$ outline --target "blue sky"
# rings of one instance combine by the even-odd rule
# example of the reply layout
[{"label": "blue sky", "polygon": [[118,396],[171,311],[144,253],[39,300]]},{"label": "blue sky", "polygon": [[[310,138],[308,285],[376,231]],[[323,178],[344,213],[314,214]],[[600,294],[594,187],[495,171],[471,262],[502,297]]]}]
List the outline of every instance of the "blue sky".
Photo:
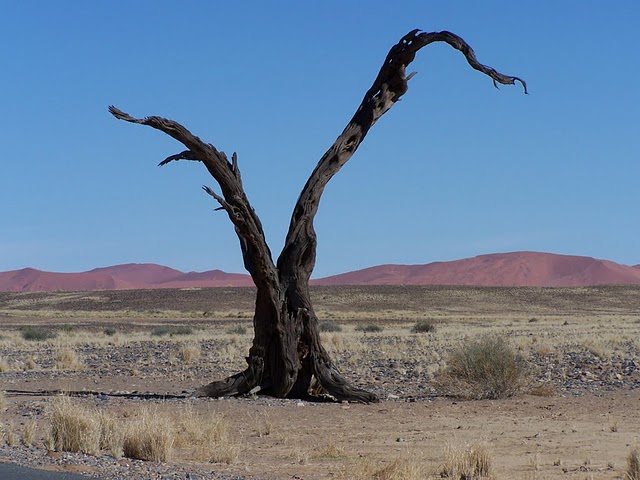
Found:
[{"label": "blue sky", "polygon": [[0,272],[29,266],[50,271],[80,271],[116,263],[155,262],[183,270],[243,271],[237,239],[226,216],[199,187],[214,184],[200,164],[182,161],[157,169],[157,162],[183,149],[175,141],[152,129],[117,121],[106,112],[110,103],[135,116],[162,115],[176,120],[229,154],[237,150],[247,194],[262,220],[273,252],[280,251],[294,202],[315,163],[347,123],[376,74],[389,48],[410,29],[451,30],[470,42],[482,62],[528,81],[530,96],[517,87],[494,89],[490,80],[469,67],[460,54],[443,44],[422,49],[411,68],[417,71],[404,98],[376,124],[357,153],[327,187],[316,222],[319,241],[316,277],[384,263],[418,264],[497,252],[530,250],[591,256],[633,265],[640,263],[640,139],[639,38],[640,4],[637,0],[614,1],[464,2],[386,1],[234,2],[104,1],[4,2],[0,5],[0,113]]}]

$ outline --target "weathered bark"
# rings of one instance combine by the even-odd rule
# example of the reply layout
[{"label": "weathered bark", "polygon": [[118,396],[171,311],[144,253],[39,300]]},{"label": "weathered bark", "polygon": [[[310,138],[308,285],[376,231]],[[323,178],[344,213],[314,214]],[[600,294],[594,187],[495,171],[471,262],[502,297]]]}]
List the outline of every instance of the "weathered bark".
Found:
[{"label": "weathered bark", "polygon": [[356,112],[341,134],[320,160],[306,183],[294,208],[285,245],[275,265],[266,242],[262,226],[244,192],[235,152],[230,163],[224,153],[202,141],[177,122],[156,116],[140,119],[134,118],[112,106],[108,109],[117,119],[150,126],[172,136],[188,149],[161,161],[161,166],[176,160],[192,160],[202,162],[220,187],[222,196],[207,187],[203,187],[227,213],[239,238],[245,267],[252,277],[257,288],[253,344],[246,359],[248,366],[244,371],[223,380],[210,383],[196,391],[196,395],[213,397],[260,392],[279,397],[301,398],[307,396],[314,378],[326,392],[338,400],[373,402],[377,400],[376,395],[351,385],[339,372],[321,343],[317,318],[309,296],[309,280],[315,265],[317,241],[313,223],[323,191],[329,181],[353,155],[373,125],[408,90],[408,81],[414,74],[406,75],[405,69],[413,60],[417,51],[433,42],[445,42],[461,52],[473,68],[491,77],[495,85],[521,83],[526,93],[526,83],[519,78],[504,75],[478,62],[472,49],[459,37],[449,32],[426,33],[414,30],[402,38],[389,52],[372,86],[366,93]]}]

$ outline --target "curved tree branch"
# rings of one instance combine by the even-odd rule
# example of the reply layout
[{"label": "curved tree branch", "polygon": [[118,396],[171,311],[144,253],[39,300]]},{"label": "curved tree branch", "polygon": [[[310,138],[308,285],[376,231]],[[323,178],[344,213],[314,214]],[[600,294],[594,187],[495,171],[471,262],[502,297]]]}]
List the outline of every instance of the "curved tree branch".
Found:
[{"label": "curved tree branch", "polygon": [[[182,143],[188,150],[169,157],[159,164],[164,165],[174,160],[187,159],[202,162],[221,188],[224,203],[220,202],[225,209],[239,236],[245,267],[258,287],[265,287],[273,291],[277,290],[278,275],[265,239],[261,223],[250,204],[243,189],[237,162],[237,156],[234,152],[231,163],[223,152],[219,151],[212,145],[204,142],[179,123],[172,120],[156,116],[141,118],[135,118],[111,105],[108,110],[115,118],[128,122],[149,126],[163,132]],[[210,194],[214,192],[205,190]]]},{"label": "curved tree branch", "polygon": [[391,48],[375,80],[367,92],[353,117],[333,144],[319,161],[302,191],[294,208],[284,248],[277,262],[282,282],[288,283],[287,278],[301,272],[308,280],[315,265],[317,243],[313,223],[323,191],[329,181],[353,155],[374,123],[395,104],[408,89],[408,81],[415,73],[406,75],[406,68],[414,59],[417,51],[433,42],[445,42],[462,53],[471,67],[490,77],[496,86],[500,84],[510,85],[519,82],[527,94],[526,83],[520,78],[501,74],[491,67],[479,63],[472,48],[460,37],[448,31],[426,33],[415,30],[406,35],[395,45]]},{"label": "curved tree branch", "polygon": [[173,161],[185,159],[185,160],[200,161],[200,159],[195,153],[190,150],[186,150],[179,153],[168,157],[157,165],[159,166],[163,166]]}]

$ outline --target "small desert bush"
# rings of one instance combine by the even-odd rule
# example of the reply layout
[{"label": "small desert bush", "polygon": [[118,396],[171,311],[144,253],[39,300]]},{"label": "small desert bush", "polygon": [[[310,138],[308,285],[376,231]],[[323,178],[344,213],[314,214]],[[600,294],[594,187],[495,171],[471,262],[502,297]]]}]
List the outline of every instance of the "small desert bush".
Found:
[{"label": "small desert bush", "polygon": [[61,332],[67,335],[72,336],[75,334],[76,327],[73,325],[69,324],[65,324],[59,327],[59,328]]},{"label": "small desert bush", "polygon": [[113,327],[106,327],[103,331],[104,334],[108,336],[114,336],[117,332],[117,330]]},{"label": "small desert bush", "polygon": [[436,330],[436,322],[431,319],[423,319],[418,321],[413,325],[411,329],[411,333],[434,333]]},{"label": "small desert bush", "polygon": [[154,328],[151,333],[152,336],[164,336],[168,335],[170,336],[187,335],[191,335],[193,332],[193,328],[185,326],[181,326],[163,325]]},{"label": "small desert bush", "polygon": [[494,334],[465,339],[462,344],[452,351],[449,355],[446,367],[437,380],[437,383],[451,394],[467,398],[484,399],[495,399],[511,397],[518,392],[524,382],[525,371],[524,360],[517,354],[503,337]]},{"label": "small desert bush", "polygon": [[441,478],[457,480],[472,480],[486,478],[491,475],[491,458],[487,447],[483,444],[479,444],[463,448],[448,446],[445,453],[445,461],[441,471]]},{"label": "small desert bush", "polygon": [[59,397],[52,402],[51,413],[51,442],[55,450],[62,451],[80,452],[95,455],[100,449],[101,428],[99,419],[95,412],[73,402],[67,397]]},{"label": "small desert bush", "polygon": [[170,419],[167,415],[162,415],[157,412],[150,409],[143,409],[139,414],[139,418],[130,423],[124,438],[123,445],[123,455],[128,458],[158,462],[165,462],[169,460],[174,440],[174,430],[173,425]]},{"label": "small desert bush", "polygon": [[625,480],[640,480],[640,451],[638,447],[635,447],[629,454],[627,458],[627,468],[625,474]]},{"label": "small desert bush", "polygon": [[0,391],[0,411],[1,411],[7,408],[7,402],[5,393],[2,391]]},{"label": "small desert bush", "polygon": [[226,330],[226,333],[230,335],[244,335],[248,332],[247,331],[246,327],[243,325],[236,325],[231,327]]},{"label": "small desert bush", "polygon": [[178,356],[181,361],[185,364],[191,364],[199,360],[201,353],[200,347],[197,345],[182,345],[178,350]]},{"label": "small desert bush", "polygon": [[342,327],[337,323],[331,320],[325,320],[320,323],[319,326],[320,331],[325,332],[338,332],[342,331]]},{"label": "small desert bush", "polygon": [[30,326],[26,326],[21,329],[21,335],[24,340],[31,341],[43,341],[51,339],[57,336],[56,332],[42,327]]},{"label": "small desert bush", "polygon": [[55,359],[55,366],[57,370],[80,370],[84,369],[84,365],[75,351],[69,347],[65,347],[58,352]]},{"label": "small desert bush", "polygon": [[378,333],[383,331],[383,327],[377,324],[362,324],[356,326],[354,330],[365,333]]}]

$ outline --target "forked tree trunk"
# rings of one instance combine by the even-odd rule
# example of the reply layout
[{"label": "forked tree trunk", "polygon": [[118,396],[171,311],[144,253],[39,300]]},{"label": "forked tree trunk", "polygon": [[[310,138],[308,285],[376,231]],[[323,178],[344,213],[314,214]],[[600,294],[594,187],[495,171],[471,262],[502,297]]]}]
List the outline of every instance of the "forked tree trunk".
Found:
[{"label": "forked tree trunk", "polygon": [[504,75],[477,62],[473,50],[459,37],[447,31],[426,33],[414,29],[391,48],[372,86],[366,93],[356,112],[339,137],[319,161],[303,189],[294,208],[284,248],[275,265],[265,239],[261,223],[245,195],[235,153],[230,160],[212,145],[202,141],[177,122],[160,117],[134,118],[112,106],[108,109],[117,119],[150,126],[162,131],[182,143],[188,149],[164,160],[161,166],[175,160],[192,160],[202,162],[220,187],[221,196],[205,185],[204,190],[218,201],[220,208],[227,212],[239,238],[245,267],[252,277],[257,288],[253,344],[246,359],[248,365],[245,370],[226,379],[210,383],[197,390],[196,395],[215,397],[259,392],[282,398],[303,398],[308,395],[314,377],[322,389],[338,400],[373,402],[377,400],[376,395],[351,385],[339,372],[321,343],[317,318],[309,296],[309,280],[315,264],[317,242],[313,223],[323,191],[328,182],[352,156],[372,126],[408,90],[408,81],[414,74],[406,75],[405,69],[413,60],[417,51],[433,42],[445,42],[462,53],[473,68],[491,77],[495,85],[521,83],[526,93],[526,83],[519,78]]}]

